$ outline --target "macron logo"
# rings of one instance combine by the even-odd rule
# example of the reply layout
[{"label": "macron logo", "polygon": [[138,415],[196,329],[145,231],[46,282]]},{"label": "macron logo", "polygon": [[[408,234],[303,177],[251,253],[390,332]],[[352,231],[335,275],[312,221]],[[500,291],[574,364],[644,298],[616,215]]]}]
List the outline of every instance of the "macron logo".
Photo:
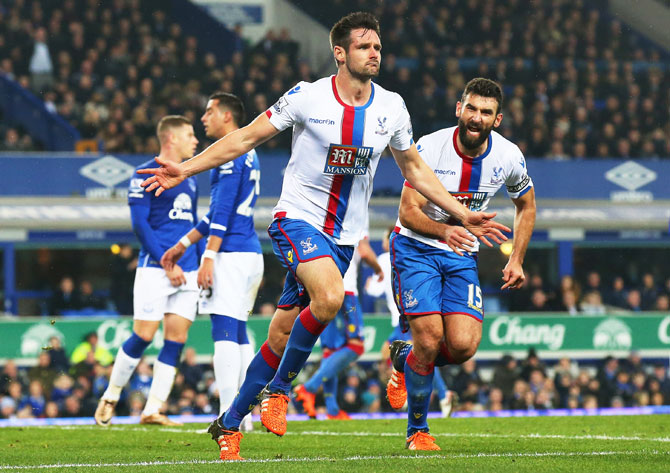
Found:
[{"label": "macron logo", "polygon": [[311,116],[308,120],[309,123],[318,124],[331,125],[335,125],[335,121],[330,119],[323,119],[311,118]]}]

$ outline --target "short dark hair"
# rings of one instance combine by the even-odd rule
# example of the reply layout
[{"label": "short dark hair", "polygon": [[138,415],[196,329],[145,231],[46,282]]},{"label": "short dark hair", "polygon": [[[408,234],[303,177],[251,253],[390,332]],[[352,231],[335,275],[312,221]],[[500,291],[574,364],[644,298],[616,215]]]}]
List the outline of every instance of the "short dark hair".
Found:
[{"label": "short dark hair", "polygon": [[216,92],[209,96],[209,100],[218,100],[218,106],[226,109],[231,112],[234,121],[237,126],[243,126],[245,119],[245,109],[243,103],[240,98],[233,94],[224,92]]},{"label": "short dark hair", "polygon": [[462,95],[461,102],[465,101],[467,95],[471,94],[478,95],[482,97],[490,97],[496,99],[498,104],[496,114],[501,113],[503,102],[503,94],[501,86],[496,82],[492,80],[480,77],[470,80],[466,85]]},{"label": "short dark hair", "polygon": [[165,134],[171,129],[180,127],[186,125],[192,125],[191,121],[184,116],[180,115],[167,115],[159,121],[157,126],[156,133],[160,143],[163,143],[165,139]]},{"label": "short dark hair", "polygon": [[349,46],[351,43],[351,31],[357,29],[372,30],[376,32],[378,36],[381,36],[380,31],[379,21],[372,13],[359,11],[351,13],[343,17],[335,23],[330,32],[330,43],[333,50],[335,46],[339,46],[348,51]]}]

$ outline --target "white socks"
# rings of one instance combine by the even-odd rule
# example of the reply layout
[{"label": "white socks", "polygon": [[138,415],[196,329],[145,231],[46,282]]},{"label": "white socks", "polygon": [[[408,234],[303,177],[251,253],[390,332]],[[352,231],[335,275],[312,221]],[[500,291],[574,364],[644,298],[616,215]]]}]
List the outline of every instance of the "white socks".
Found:
[{"label": "white socks", "polygon": [[214,366],[215,379],[219,393],[220,405],[220,415],[224,413],[230,406],[240,386],[239,380],[240,376],[241,358],[240,346],[237,343],[229,341],[216,341],[214,345],[213,368]]},{"label": "white socks", "polygon": [[107,389],[101,398],[103,399],[111,401],[118,401],[123,387],[127,384],[136,368],[141,358],[132,358],[124,352],[122,347],[120,347],[117,353],[110,378],[110,381]]},{"label": "white socks", "polygon": [[163,404],[167,400],[173,385],[176,373],[176,367],[168,365],[157,360],[153,367],[153,378],[147,402],[143,411],[143,415],[150,415],[158,413]]}]

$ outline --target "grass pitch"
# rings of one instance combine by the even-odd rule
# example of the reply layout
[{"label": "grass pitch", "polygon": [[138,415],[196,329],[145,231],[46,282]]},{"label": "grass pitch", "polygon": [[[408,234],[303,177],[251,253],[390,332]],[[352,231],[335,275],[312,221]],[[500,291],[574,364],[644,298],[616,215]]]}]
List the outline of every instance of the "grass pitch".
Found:
[{"label": "grass pitch", "polygon": [[244,435],[241,454],[248,461],[223,464],[218,460],[217,446],[205,432],[206,425],[192,424],[177,428],[163,428],[156,426],[122,425],[103,428],[92,426],[0,428],[0,471],[99,472],[117,471],[130,472],[281,472],[421,472],[569,472],[653,472],[670,471],[670,416],[564,417],[455,419],[430,419],[431,433],[442,448],[441,452],[411,452],[404,449],[405,422],[401,420],[289,422],[289,431],[282,439],[260,430],[260,424],[254,424],[257,430]]}]

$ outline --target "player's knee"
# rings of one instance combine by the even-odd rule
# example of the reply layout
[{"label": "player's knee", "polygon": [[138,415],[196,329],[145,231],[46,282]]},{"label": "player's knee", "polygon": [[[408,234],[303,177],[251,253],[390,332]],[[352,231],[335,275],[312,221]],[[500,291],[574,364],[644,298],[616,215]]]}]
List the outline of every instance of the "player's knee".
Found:
[{"label": "player's knee", "polygon": [[316,318],[322,322],[328,322],[333,319],[334,319],[343,303],[344,299],[344,291],[332,290],[334,291],[324,291],[319,294],[318,298],[312,299],[312,309]]},{"label": "player's knee", "polygon": [[279,355],[283,354],[285,348],[289,338],[290,334],[290,327],[288,331],[287,331],[277,327],[273,328],[271,326],[268,335],[268,343],[273,352]]},{"label": "player's knee", "polygon": [[481,336],[476,336],[476,334],[464,333],[460,333],[449,338],[449,348],[450,354],[456,363],[462,363],[473,357],[478,347]]},{"label": "player's knee", "polygon": [[170,340],[178,343],[185,344],[187,340],[187,333],[173,333],[167,334],[166,332],[165,338],[166,340]]},{"label": "player's knee", "polygon": [[414,336],[414,345],[412,349],[416,357],[421,361],[425,363],[430,363],[436,358],[439,352],[440,338],[430,333],[423,333],[418,337]]},{"label": "player's knee", "polygon": [[136,328],[133,330],[135,334],[143,340],[147,342],[151,342],[153,339],[154,334],[154,330],[147,328]]}]

